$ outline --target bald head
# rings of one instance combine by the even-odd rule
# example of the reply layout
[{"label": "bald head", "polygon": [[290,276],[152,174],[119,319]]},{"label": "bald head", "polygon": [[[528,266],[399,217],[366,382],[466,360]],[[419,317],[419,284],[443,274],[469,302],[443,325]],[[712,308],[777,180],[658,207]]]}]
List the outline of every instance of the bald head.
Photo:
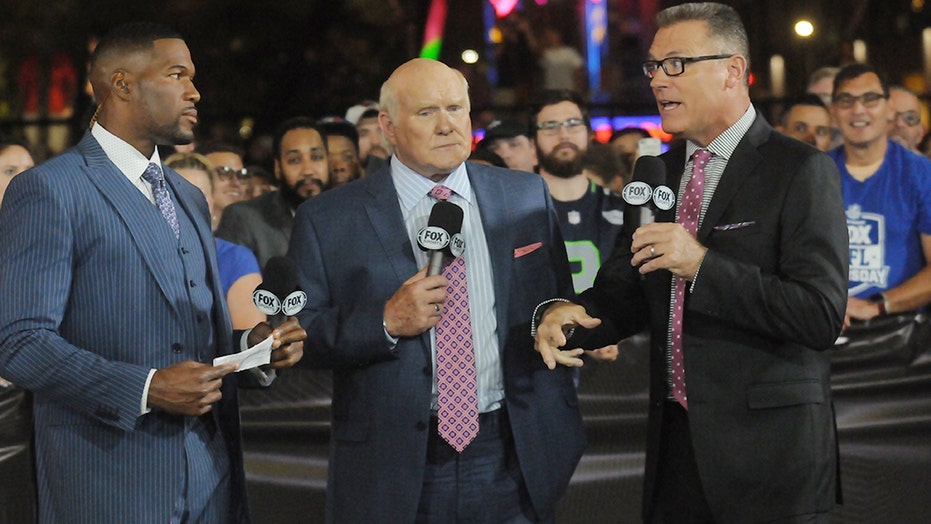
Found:
[{"label": "bald head", "polygon": [[381,90],[379,122],[386,138],[394,147],[396,157],[409,168],[422,175],[435,180],[442,179],[465,161],[471,151],[471,136],[470,105],[467,82],[461,73],[438,61],[417,58],[405,63],[396,69],[383,85]]},{"label": "bald head", "polygon": [[379,106],[391,116],[396,111],[400,96],[405,96],[408,88],[416,83],[428,78],[435,80],[443,79],[447,81],[459,82],[466,93],[468,89],[468,83],[464,76],[457,70],[451,68],[441,62],[435,60],[422,58],[415,58],[397,67],[381,88]]}]

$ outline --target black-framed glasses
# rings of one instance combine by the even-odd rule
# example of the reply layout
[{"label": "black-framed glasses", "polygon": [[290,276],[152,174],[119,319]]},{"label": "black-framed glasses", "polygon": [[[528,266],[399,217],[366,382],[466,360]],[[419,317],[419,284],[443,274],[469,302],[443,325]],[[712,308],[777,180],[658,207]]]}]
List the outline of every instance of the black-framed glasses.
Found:
[{"label": "black-framed glasses", "polygon": [[896,112],[893,121],[897,122],[900,120],[910,127],[913,127],[921,123],[921,117],[919,112],[914,110],[902,112]]},{"label": "black-framed glasses", "polygon": [[560,129],[564,128],[571,133],[581,129],[581,128],[585,126],[585,121],[581,118],[574,117],[562,122],[554,121],[547,121],[537,124],[536,127],[540,134],[552,136],[558,134]]},{"label": "black-framed glasses", "polygon": [[224,181],[231,180],[234,176],[240,180],[245,180],[251,178],[251,173],[245,168],[237,170],[226,166],[223,166],[215,168],[215,172],[219,180]]},{"label": "black-framed glasses", "polygon": [[669,57],[662,60],[647,61],[643,62],[642,67],[643,72],[646,77],[652,79],[658,69],[662,68],[667,76],[679,76],[685,72],[685,64],[690,63],[711,60],[727,59],[735,55],[733,54],[720,54],[716,55],[709,55],[694,57]]},{"label": "black-framed glasses", "polygon": [[832,102],[838,107],[844,109],[852,108],[858,100],[861,102],[864,107],[869,108],[876,107],[880,100],[886,99],[889,97],[882,93],[872,92],[868,92],[858,96],[855,96],[848,93],[843,93],[837,94],[832,97]]}]

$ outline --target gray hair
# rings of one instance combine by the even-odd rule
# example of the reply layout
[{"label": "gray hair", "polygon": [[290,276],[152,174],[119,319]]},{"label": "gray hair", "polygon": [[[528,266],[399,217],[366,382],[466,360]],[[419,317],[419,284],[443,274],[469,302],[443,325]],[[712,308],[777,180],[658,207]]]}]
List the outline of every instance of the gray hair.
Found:
[{"label": "gray hair", "polygon": [[[379,100],[379,106],[381,110],[388,114],[389,118],[393,121],[395,118],[398,105],[397,89],[396,82],[391,82],[393,74],[381,85]],[[463,74],[457,69],[453,68],[449,68],[462,82],[466,92],[468,94],[469,85],[467,80]]]},{"label": "gray hair", "polygon": [[664,28],[681,22],[696,21],[703,21],[708,25],[710,38],[720,47],[716,51],[722,54],[733,53],[742,55],[747,61],[747,76],[745,80],[749,81],[750,61],[748,36],[738,13],[731,7],[723,4],[711,2],[687,3],[667,8],[657,14],[657,28]]}]

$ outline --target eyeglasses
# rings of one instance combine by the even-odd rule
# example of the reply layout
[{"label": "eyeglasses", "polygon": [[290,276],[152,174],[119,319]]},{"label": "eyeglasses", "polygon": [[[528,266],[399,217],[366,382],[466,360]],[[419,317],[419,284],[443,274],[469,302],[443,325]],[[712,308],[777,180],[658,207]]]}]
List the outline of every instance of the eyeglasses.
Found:
[{"label": "eyeglasses", "polygon": [[547,121],[537,124],[536,127],[541,135],[554,136],[558,134],[561,128],[565,128],[570,133],[576,132],[582,129],[585,125],[585,121],[581,118],[570,118],[567,120],[562,122],[552,121]]},{"label": "eyeglasses", "polygon": [[250,179],[251,173],[245,168],[238,170],[236,170],[227,166],[223,166],[215,168],[215,172],[219,180],[224,181],[230,181],[234,176],[240,180]]},{"label": "eyeglasses", "polygon": [[868,92],[858,96],[854,96],[848,93],[841,93],[833,96],[832,101],[838,107],[844,109],[848,109],[853,107],[857,101],[860,101],[864,107],[869,108],[876,107],[880,100],[887,99],[887,95],[880,93],[872,92]]},{"label": "eyeglasses", "polygon": [[907,126],[912,127],[921,124],[921,117],[918,111],[910,110],[911,111],[900,112],[896,112],[893,121],[898,122],[900,118]]},{"label": "eyeglasses", "polygon": [[[832,134],[832,129],[828,126],[815,126],[813,132],[816,137],[830,137]],[[792,127],[794,131],[802,135],[807,135],[809,132],[809,125],[805,122],[798,121],[792,124]]]},{"label": "eyeglasses", "polygon": [[643,72],[646,77],[652,79],[659,68],[662,68],[667,76],[679,76],[685,72],[685,64],[690,63],[711,60],[727,59],[735,55],[733,54],[719,54],[717,55],[708,55],[696,57],[670,57],[657,61],[645,61],[642,65]]}]

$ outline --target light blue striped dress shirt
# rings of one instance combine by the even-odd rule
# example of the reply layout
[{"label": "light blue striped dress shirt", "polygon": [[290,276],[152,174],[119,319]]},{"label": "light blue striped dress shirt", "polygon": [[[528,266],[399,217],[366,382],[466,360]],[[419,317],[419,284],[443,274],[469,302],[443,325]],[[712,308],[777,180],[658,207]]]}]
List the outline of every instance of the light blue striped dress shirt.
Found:
[{"label": "light blue striped dress shirt", "polygon": [[[464,163],[450,174],[441,184],[451,189],[453,193],[449,200],[463,208],[464,214],[462,233],[465,244],[465,256],[476,364],[479,411],[484,412],[495,410],[502,406],[504,397],[503,372],[496,333],[495,301],[492,268],[479,208]],[[418,267],[423,268],[428,262],[427,253],[417,248],[417,233],[428,224],[430,213],[435,202],[428,194],[437,184],[407,167],[395,157],[391,158],[391,174],[398,196],[402,214]],[[434,369],[432,409],[436,409],[435,338],[432,328],[430,335]]]}]

